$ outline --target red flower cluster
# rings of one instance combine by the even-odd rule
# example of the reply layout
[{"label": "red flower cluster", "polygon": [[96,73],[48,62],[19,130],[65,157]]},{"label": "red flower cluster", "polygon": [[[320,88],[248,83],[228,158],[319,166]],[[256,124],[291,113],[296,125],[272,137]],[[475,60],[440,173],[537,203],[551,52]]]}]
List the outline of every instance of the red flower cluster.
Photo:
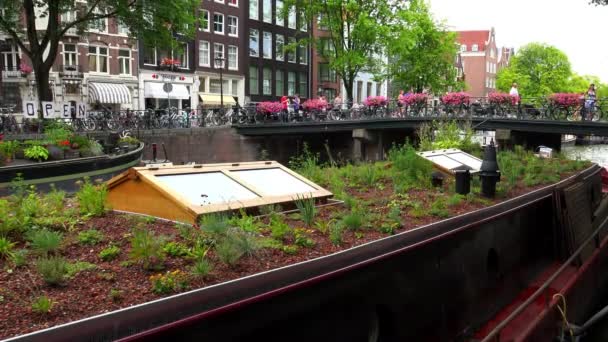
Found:
[{"label": "red flower cluster", "polygon": [[441,101],[443,104],[450,105],[458,105],[469,104],[470,102],[470,94],[469,94],[465,92],[455,92],[453,93],[448,93],[445,95],[441,97]]},{"label": "red flower cluster", "polygon": [[426,104],[428,99],[428,94],[422,93],[415,93],[413,94],[409,94],[401,96],[400,95],[399,101],[401,104],[410,106],[415,105],[422,104]]},{"label": "red flower cluster", "polygon": [[366,98],[363,103],[364,105],[369,107],[376,106],[386,106],[387,104],[387,98],[383,96],[371,96],[367,98]]},{"label": "red flower cluster", "polygon": [[549,101],[553,104],[562,107],[574,107],[580,104],[580,95],[575,93],[556,93],[549,96]]},{"label": "red flower cluster", "polygon": [[264,101],[266,102],[261,102],[257,105],[256,109],[258,113],[269,114],[273,114],[281,112],[283,108],[282,109],[282,105],[280,102],[276,102]]},{"label": "red flower cluster", "polygon": [[180,66],[180,61],[176,59],[167,58],[163,58],[161,61],[161,65],[164,66]]},{"label": "red flower cluster", "polygon": [[326,109],[328,105],[328,102],[324,100],[318,99],[309,99],[302,104],[303,109],[308,111],[313,110],[319,110]]},{"label": "red flower cluster", "polygon": [[498,104],[516,104],[519,100],[519,96],[511,96],[510,94],[498,92],[493,92],[488,95],[488,97],[489,103]]},{"label": "red flower cluster", "polygon": [[33,68],[23,61],[21,61],[19,68],[19,69],[22,73],[27,74],[31,73],[33,70]]},{"label": "red flower cluster", "polygon": [[58,146],[69,147],[71,144],[69,140],[62,140],[57,143]]}]

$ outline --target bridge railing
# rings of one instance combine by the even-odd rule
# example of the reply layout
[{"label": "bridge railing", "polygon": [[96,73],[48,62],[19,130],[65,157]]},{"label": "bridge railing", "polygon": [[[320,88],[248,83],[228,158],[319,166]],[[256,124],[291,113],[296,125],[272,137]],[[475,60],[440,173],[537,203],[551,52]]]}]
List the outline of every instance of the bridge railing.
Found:
[{"label": "bridge railing", "polygon": [[284,124],[308,122],[380,119],[404,119],[420,117],[441,118],[486,118],[569,121],[608,121],[608,98],[597,100],[593,107],[586,106],[583,102],[567,106],[559,105],[542,98],[524,98],[517,102],[501,103],[492,103],[486,98],[473,98],[468,103],[454,104],[444,104],[436,99],[410,105],[401,105],[396,101],[389,101],[385,105],[365,106],[360,104],[334,103],[330,102],[326,107],[321,108],[307,109],[290,104],[288,108],[275,113],[264,113],[259,111],[255,103],[230,108],[180,109],[175,108],[161,109],[111,111],[88,111],[84,117],[70,116],[52,120],[25,119],[21,114],[15,113],[14,109],[0,109],[0,133],[5,135],[43,132],[45,127],[60,121],[79,132],[133,130],[192,128],[231,125]]}]

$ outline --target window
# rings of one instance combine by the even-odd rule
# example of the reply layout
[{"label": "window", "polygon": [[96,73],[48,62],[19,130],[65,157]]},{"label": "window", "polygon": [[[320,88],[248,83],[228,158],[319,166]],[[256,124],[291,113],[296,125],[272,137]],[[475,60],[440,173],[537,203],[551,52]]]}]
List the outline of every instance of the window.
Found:
[{"label": "window", "polygon": [[19,51],[16,45],[9,43],[11,48],[1,52],[2,56],[2,60],[0,62],[3,62],[4,70],[9,71],[17,71],[19,67],[20,63]]},{"label": "window", "polygon": [[278,97],[279,96],[284,94],[284,74],[283,70],[276,70],[275,75],[275,93]]},{"label": "window", "polygon": [[76,45],[74,44],[63,44],[63,65],[66,66],[71,66],[78,65],[77,50]]},{"label": "window", "polygon": [[126,49],[120,49],[119,52],[118,56],[119,68],[119,73],[122,75],[131,75],[131,51]]},{"label": "window", "polygon": [[209,19],[209,11],[207,10],[201,10],[202,21],[200,29],[203,31],[205,31],[209,32],[210,28]]},{"label": "window", "polygon": [[376,96],[380,96],[381,94],[381,88],[382,88],[380,83],[376,83]]},{"label": "window", "polygon": [[145,48],[144,46],[144,64],[147,65],[157,65],[156,50],[154,47],[150,47],[146,46]]},{"label": "window", "polygon": [[[103,32],[107,32],[107,18],[102,18],[104,19],[100,19],[92,20],[90,22],[90,30],[92,31]],[[103,14],[103,13],[98,10],[95,10],[94,13],[98,15]]]},{"label": "window", "polygon": [[473,52],[477,52],[478,50],[478,44],[473,44],[471,48],[471,49]]},{"label": "window", "polygon": [[495,57],[495,50],[496,49],[492,48],[490,50],[490,57],[493,58]]},{"label": "window", "polygon": [[203,40],[199,41],[199,66],[204,66],[209,67],[210,65],[210,53],[209,42],[207,41],[201,41]]},{"label": "window", "polygon": [[259,15],[258,2],[260,0],[250,0],[249,3],[249,18],[257,20]]},{"label": "window", "polygon": [[275,24],[278,26],[284,26],[284,18],[281,13],[283,9],[283,0],[276,0],[275,9]]},{"label": "window", "polygon": [[104,73],[108,73],[108,48],[100,46],[89,46],[89,54],[88,58],[89,64],[89,71],[92,72]]},{"label": "window", "polygon": [[249,69],[249,91],[251,95],[256,95],[259,93],[258,84],[258,68],[254,66],[250,66]]},{"label": "window", "polygon": [[262,42],[263,57],[268,59],[272,59],[272,33],[268,32],[263,32],[263,44]]},{"label": "window", "polygon": [[263,15],[263,21],[268,23],[272,23],[272,0],[263,0],[263,9],[262,7]]},{"label": "window", "polygon": [[292,71],[289,71],[288,74],[288,79],[287,94],[288,96],[292,96],[295,94],[296,80],[296,73]]},{"label": "window", "polygon": [[228,69],[233,70],[237,70],[238,68],[238,50],[237,46],[228,45]]},{"label": "window", "polygon": [[[295,51],[291,50],[287,52],[287,58],[288,62],[295,63],[296,63],[296,55]],[[295,44],[295,38],[291,37],[288,40],[289,44],[293,47]]]},{"label": "window", "polygon": [[175,60],[179,61],[180,65],[180,68],[184,69],[188,69],[189,67],[188,54],[188,44],[182,44],[181,48],[177,48],[176,50],[171,51],[172,57]]},{"label": "window", "polygon": [[220,3],[224,3],[224,0],[213,0],[216,2]]},{"label": "window", "polygon": [[321,82],[335,82],[336,80],[336,75],[335,71],[331,69],[328,63],[319,63],[319,78]]},{"label": "window", "polygon": [[238,7],[238,0],[228,0],[228,5],[236,7]]},{"label": "window", "polygon": [[238,18],[234,16],[228,16],[228,35],[231,36],[237,37],[238,35]]},{"label": "window", "polygon": [[292,29],[296,29],[296,12],[295,7],[292,6],[289,10],[288,17],[288,27]]},{"label": "window", "polygon": [[214,32],[219,34],[223,34],[224,32],[224,15],[219,13],[214,13]]},{"label": "window", "polygon": [[123,35],[129,36],[129,31],[128,26],[123,23],[119,21],[118,24],[118,34]]},{"label": "window", "polygon": [[489,73],[490,71],[490,63],[488,62],[486,62],[486,72]]},{"label": "window", "polygon": [[284,50],[283,52],[284,44],[284,36],[282,35],[278,35],[277,33],[275,43],[275,57],[277,61],[284,61]]},{"label": "window", "polygon": [[306,45],[303,46],[299,45],[298,47],[299,63],[302,64],[306,65],[308,62],[308,49]]},{"label": "window", "polygon": [[231,91],[232,95],[237,96],[238,94],[238,80],[232,80],[231,83]]},{"label": "window", "polygon": [[271,86],[272,78],[272,70],[268,67],[264,67],[263,70],[263,95],[272,95],[272,90]]},{"label": "window", "polygon": [[259,57],[259,31],[255,29],[250,29],[249,40],[249,55],[253,57]]},{"label": "window", "polygon": [[300,30],[304,32],[308,31],[307,30],[307,24],[305,21],[305,17],[303,12],[299,12],[298,15],[298,22],[300,26]]},{"label": "window", "polygon": [[467,50],[467,45],[464,45],[464,44],[460,46],[460,51],[462,52],[466,52]]},{"label": "window", "polygon": [[334,56],[335,54],[335,49],[333,43],[330,38],[321,38],[319,42],[319,46],[318,53],[321,56],[327,57]]},{"label": "window", "polygon": [[318,29],[321,30],[327,30],[326,22],[327,18],[325,15],[321,14],[320,13],[317,19]]},{"label": "window", "polygon": [[366,97],[368,97],[372,96],[372,84],[371,82],[367,82],[366,85]]},{"label": "window", "polygon": [[216,60],[225,58],[224,53],[224,45],[219,43],[214,43],[214,67],[219,68],[223,68],[224,66],[225,61],[222,61],[221,64],[217,64],[215,63],[220,63]]},{"label": "window", "polygon": [[224,90],[222,89],[221,88],[221,84],[219,79],[212,78],[211,80],[210,78],[210,93],[216,93],[218,94]]},{"label": "window", "polygon": [[357,81],[357,91],[356,98],[357,103],[361,103],[362,99],[362,90],[363,82],[361,81]]},{"label": "window", "polygon": [[299,75],[299,92],[300,96],[304,97],[308,97],[308,77],[307,73],[304,72],[300,72]]},{"label": "window", "polygon": [[[67,11],[69,12],[62,13],[60,17],[61,18],[61,22],[63,25],[72,23],[73,22],[78,19],[77,18],[77,12],[75,11]],[[77,28],[73,27],[66,31],[67,36],[68,35],[77,35]]]}]

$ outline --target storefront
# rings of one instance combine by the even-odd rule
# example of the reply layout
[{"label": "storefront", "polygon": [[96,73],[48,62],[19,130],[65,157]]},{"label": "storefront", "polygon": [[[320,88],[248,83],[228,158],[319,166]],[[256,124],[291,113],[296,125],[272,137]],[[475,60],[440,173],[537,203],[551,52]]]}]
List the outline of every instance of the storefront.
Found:
[{"label": "storefront", "polygon": [[180,109],[186,109],[195,107],[198,103],[192,75],[180,75],[156,73],[142,73],[140,75],[140,85],[144,95],[141,107],[147,109],[161,109],[174,107]]}]

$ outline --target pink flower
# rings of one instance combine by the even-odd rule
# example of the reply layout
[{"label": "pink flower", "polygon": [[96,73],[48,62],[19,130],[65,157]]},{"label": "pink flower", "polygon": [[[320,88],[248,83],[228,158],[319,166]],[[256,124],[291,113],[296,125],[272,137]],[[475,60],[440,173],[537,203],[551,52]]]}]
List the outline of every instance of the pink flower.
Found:
[{"label": "pink flower", "polygon": [[256,109],[258,113],[269,114],[273,114],[281,112],[283,110],[282,105],[280,102],[276,102],[266,101],[265,102],[261,102],[257,105]]},{"label": "pink flower", "polygon": [[498,104],[516,104],[519,100],[519,96],[513,96],[509,94],[505,93],[497,92],[493,92],[488,95],[488,97],[489,103]]},{"label": "pink flower", "polygon": [[327,109],[328,103],[327,101],[319,99],[310,99],[305,101],[302,105],[303,109],[308,111],[313,110],[320,110]]},{"label": "pink flower", "polygon": [[445,95],[441,97],[441,102],[446,105],[458,105],[469,104],[470,102],[470,96],[468,93],[464,92],[456,92],[452,93],[448,93]]},{"label": "pink flower", "polygon": [[386,106],[387,104],[387,98],[383,96],[371,96],[367,98],[366,98],[363,103],[364,105],[369,107],[374,106]]},{"label": "pink flower", "polygon": [[428,94],[422,93],[413,93],[415,94],[410,94],[404,95],[399,97],[399,101],[401,104],[409,106],[421,104],[426,104],[428,99]]},{"label": "pink flower", "polygon": [[19,68],[19,70],[23,73],[28,74],[32,72],[33,70],[33,68],[23,61],[21,61]]},{"label": "pink flower", "polygon": [[549,101],[555,105],[562,107],[574,107],[580,104],[579,96],[581,95],[574,93],[556,93],[549,96]]}]

